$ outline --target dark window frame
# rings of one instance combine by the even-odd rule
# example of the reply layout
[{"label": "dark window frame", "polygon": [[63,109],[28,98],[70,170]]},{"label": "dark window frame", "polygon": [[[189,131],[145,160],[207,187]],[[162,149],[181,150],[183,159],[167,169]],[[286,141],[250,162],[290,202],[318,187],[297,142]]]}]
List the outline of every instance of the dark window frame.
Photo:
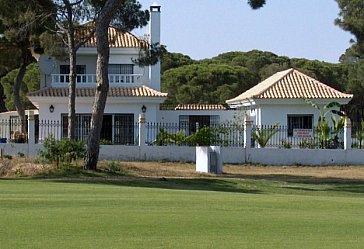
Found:
[{"label": "dark window frame", "polygon": [[314,114],[288,114],[287,117],[287,135],[290,137],[294,136],[293,135],[293,130],[296,129],[313,129]]}]

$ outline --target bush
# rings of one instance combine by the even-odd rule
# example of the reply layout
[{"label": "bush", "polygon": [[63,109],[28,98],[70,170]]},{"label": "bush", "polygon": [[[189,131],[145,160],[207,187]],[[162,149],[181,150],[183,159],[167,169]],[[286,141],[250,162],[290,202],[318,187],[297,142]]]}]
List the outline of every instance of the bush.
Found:
[{"label": "bush", "polygon": [[159,146],[174,144],[175,145],[181,145],[185,143],[186,141],[186,137],[183,131],[179,131],[175,134],[171,134],[166,131],[166,129],[162,128],[161,128],[156,138],[155,144]]},{"label": "bush", "polygon": [[213,144],[213,137],[212,130],[210,127],[204,126],[204,127],[200,129],[195,133],[191,135],[186,139],[189,145],[198,146],[208,146],[212,144]]},{"label": "bush", "polygon": [[77,141],[71,140],[67,138],[64,138],[60,140],[56,140],[51,136],[45,139],[44,146],[44,150],[39,151],[39,155],[41,159],[49,163],[53,163],[55,162],[58,167],[60,162],[63,165],[69,165],[73,162],[83,158],[85,154],[85,149],[84,145],[82,141]]},{"label": "bush", "polygon": [[127,170],[123,168],[121,164],[118,162],[113,161],[109,163],[108,163],[105,169],[106,170],[112,173],[117,173],[122,175],[126,175],[127,174]]}]

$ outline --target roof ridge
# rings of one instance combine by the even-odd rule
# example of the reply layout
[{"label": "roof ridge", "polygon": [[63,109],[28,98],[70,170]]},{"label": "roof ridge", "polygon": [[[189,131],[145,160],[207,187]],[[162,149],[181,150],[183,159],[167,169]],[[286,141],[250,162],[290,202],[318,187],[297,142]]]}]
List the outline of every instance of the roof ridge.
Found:
[{"label": "roof ridge", "polygon": [[341,92],[338,90],[322,82],[321,82],[318,80],[308,75],[307,75],[296,69],[294,69],[294,71],[301,75],[303,77],[308,78],[314,82],[316,84],[322,87],[332,91],[336,93],[344,94],[345,95],[352,96],[352,94],[349,94]]},{"label": "roof ridge", "polygon": [[321,99],[335,98],[344,99],[350,99],[354,95],[341,92],[330,86],[293,68],[291,68],[286,70],[278,72],[269,77],[253,87],[234,98],[226,100],[226,103],[234,103],[252,99],[295,99],[299,98],[308,99],[312,99],[316,98]]},{"label": "roof ridge", "polygon": [[[124,94],[133,96],[134,97],[166,97],[169,93],[164,93],[144,85],[138,86],[130,86],[126,87],[122,86],[110,87],[108,91],[108,97],[118,97],[119,94],[124,95]],[[47,87],[39,90],[27,93],[27,96],[32,97],[46,97],[53,96],[57,95],[57,97],[67,97],[69,89],[64,87]],[[95,87],[76,87],[76,94],[80,97],[93,97],[91,96],[95,91]]]},{"label": "roof ridge", "polygon": [[282,74],[281,76],[274,81],[268,84],[267,88],[264,88],[259,92],[253,96],[252,97],[258,96],[262,94],[262,93],[270,90],[271,89],[284,78],[288,76],[287,75],[291,74],[296,69],[292,68],[290,68],[285,70],[277,72],[264,80],[260,83],[258,85],[262,83],[267,80],[269,82],[268,80],[273,78],[273,77],[277,75]]}]

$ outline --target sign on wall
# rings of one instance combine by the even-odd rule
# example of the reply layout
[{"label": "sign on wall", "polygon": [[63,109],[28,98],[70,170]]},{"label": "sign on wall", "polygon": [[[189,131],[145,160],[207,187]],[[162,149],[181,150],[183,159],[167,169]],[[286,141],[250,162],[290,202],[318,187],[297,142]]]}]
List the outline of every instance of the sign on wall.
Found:
[{"label": "sign on wall", "polygon": [[313,130],[311,129],[293,129],[293,137],[300,138],[312,138],[313,136]]}]

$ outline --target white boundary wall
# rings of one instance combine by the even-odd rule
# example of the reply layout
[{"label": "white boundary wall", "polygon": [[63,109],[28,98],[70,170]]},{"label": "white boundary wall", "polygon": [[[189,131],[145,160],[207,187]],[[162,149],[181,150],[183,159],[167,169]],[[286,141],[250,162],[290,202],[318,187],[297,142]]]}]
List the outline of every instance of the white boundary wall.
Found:
[{"label": "white boundary wall", "polygon": [[[221,147],[221,158],[223,163],[242,164],[248,163],[270,165],[364,165],[364,150],[352,150],[349,145],[351,145],[351,126],[349,120],[346,120],[345,129],[344,149],[303,149],[251,148],[251,136],[252,122],[248,118],[245,122],[245,144],[246,148],[238,147]],[[149,146],[145,145],[145,117],[142,113],[139,118],[139,146],[111,145],[101,145],[100,148],[99,160],[142,161],[173,161],[196,162],[196,151],[195,147],[179,146]],[[38,157],[38,151],[43,149],[43,144],[35,144],[34,133],[34,116],[29,113],[28,125],[29,131],[28,144],[17,144],[8,143],[0,144],[0,148],[3,155],[9,155],[16,156],[20,154],[30,157]]]},{"label": "white boundary wall", "polygon": [[[223,163],[236,164],[243,164],[247,163],[267,165],[364,165],[364,150],[320,149],[279,149],[257,148],[246,149],[239,147],[221,147],[221,155]],[[179,146],[147,146],[143,147],[137,146],[109,145],[101,145],[99,159],[104,160],[137,161],[172,161],[195,162],[196,158],[196,151],[195,147]],[[25,144],[0,144],[0,149],[2,149],[4,155],[18,156],[20,152],[26,156],[37,158],[39,150],[44,149],[42,144],[31,145]]]}]

